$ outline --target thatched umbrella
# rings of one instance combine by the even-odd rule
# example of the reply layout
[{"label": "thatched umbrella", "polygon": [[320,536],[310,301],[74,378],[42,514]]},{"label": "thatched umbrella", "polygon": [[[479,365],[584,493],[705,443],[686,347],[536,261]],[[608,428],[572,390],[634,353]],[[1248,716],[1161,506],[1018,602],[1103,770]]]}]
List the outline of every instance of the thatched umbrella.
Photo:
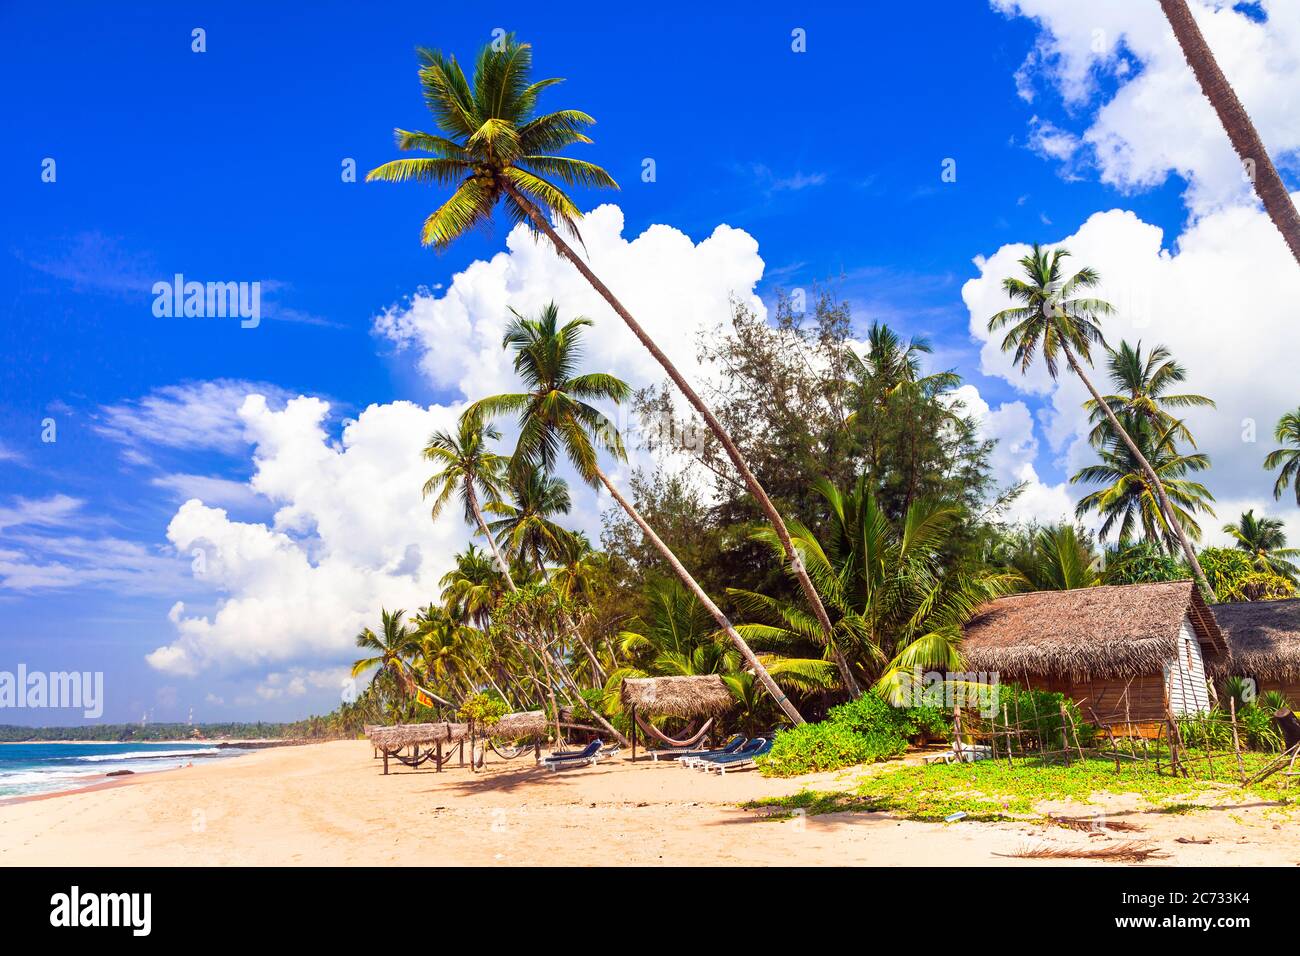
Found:
[{"label": "thatched umbrella", "polygon": [[698,717],[713,717],[731,708],[735,702],[729,690],[718,674],[637,678],[624,678],[621,689],[621,701],[632,717],[632,760],[636,759],[636,728],[638,712],[645,717],[669,716],[687,719]]},{"label": "thatched umbrella", "polygon": [[483,730],[487,735],[504,740],[515,740],[540,736],[547,732],[547,723],[544,710],[511,713],[502,716],[496,724]]}]

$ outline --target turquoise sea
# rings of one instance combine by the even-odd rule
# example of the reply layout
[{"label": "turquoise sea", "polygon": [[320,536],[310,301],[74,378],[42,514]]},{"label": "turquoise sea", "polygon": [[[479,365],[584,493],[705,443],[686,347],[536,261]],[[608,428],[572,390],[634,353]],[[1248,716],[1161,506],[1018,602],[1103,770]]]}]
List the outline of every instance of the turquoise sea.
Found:
[{"label": "turquoise sea", "polygon": [[219,748],[207,743],[188,744],[164,743],[23,743],[19,744],[0,744],[0,799],[71,789],[101,782],[109,772],[123,770],[144,773],[176,768],[196,761],[230,759],[246,751],[235,748]]}]

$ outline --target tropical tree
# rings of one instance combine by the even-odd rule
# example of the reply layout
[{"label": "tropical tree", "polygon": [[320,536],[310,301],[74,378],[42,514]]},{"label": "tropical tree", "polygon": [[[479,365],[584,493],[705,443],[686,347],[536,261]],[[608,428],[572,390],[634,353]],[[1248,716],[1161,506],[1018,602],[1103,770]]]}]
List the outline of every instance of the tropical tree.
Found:
[{"label": "tropical tree", "polygon": [[[467,657],[466,637],[472,629],[456,622],[442,606],[430,605],[419,610],[410,622],[414,628],[416,645],[412,653],[414,669],[423,676],[426,687],[445,688],[449,695],[463,699],[477,690]],[[444,706],[453,706],[448,700],[439,699]]]},{"label": "tropical tree", "polygon": [[[1116,438],[1100,452],[1101,462],[1083,468],[1069,479],[1074,483],[1091,483],[1105,486],[1081,498],[1076,507],[1079,518],[1094,511],[1105,518],[1099,532],[1103,539],[1115,531],[1120,541],[1130,539],[1139,527],[1147,539],[1157,543],[1171,553],[1178,549],[1180,541],[1189,536],[1199,541],[1202,531],[1194,516],[1198,512],[1213,514],[1213,496],[1204,485],[1185,476],[1209,468],[1209,458],[1203,453],[1181,454],[1173,443],[1177,423],[1158,435],[1130,419],[1128,432],[1138,444],[1132,446]],[[1131,450],[1140,445],[1146,448],[1135,453]],[[1160,477],[1154,483],[1148,471]],[[1173,522],[1166,517],[1172,513]]]},{"label": "tropical tree", "polygon": [[485,522],[479,502],[479,493],[490,503],[501,500],[500,484],[505,471],[506,459],[490,450],[487,442],[501,438],[499,432],[482,422],[461,416],[455,436],[441,429],[432,435],[423,452],[425,459],[442,466],[441,470],[427,480],[423,489],[424,498],[434,494],[431,516],[435,521],[448,501],[457,494],[463,502],[467,523],[473,523],[487,539],[508,588],[513,591],[515,587],[509,568]]},{"label": "tropical tree", "polygon": [[1098,557],[1071,524],[1063,523],[1039,529],[1028,542],[1028,546],[1012,557],[1011,564],[1023,577],[1027,585],[1034,590],[1066,590],[1091,587],[1099,585],[1101,576],[1097,568]]},{"label": "tropical tree", "polygon": [[456,622],[481,627],[486,626],[492,611],[507,588],[507,578],[499,565],[471,542],[464,552],[454,555],[455,566],[440,579],[441,595],[444,609]]},{"label": "tropical tree", "polygon": [[415,685],[410,660],[418,651],[418,639],[405,622],[405,612],[402,608],[391,612],[381,608],[381,627],[378,634],[367,627],[357,634],[354,642],[358,648],[371,652],[369,656],[356,660],[351,667],[351,676],[355,678],[371,668],[376,668],[372,681],[372,686],[385,674],[391,674],[408,695],[413,694]]},{"label": "tropical tree", "polygon": [[1214,592],[1199,565],[1192,544],[1169,503],[1167,493],[1157,473],[1083,369],[1080,359],[1091,364],[1091,346],[1095,343],[1105,344],[1098,317],[1114,312],[1109,302],[1076,294],[1096,287],[1101,282],[1098,272],[1086,266],[1067,279],[1062,276],[1061,261],[1069,255],[1066,249],[1044,250],[1037,244],[1019,262],[1026,278],[1006,277],[1002,284],[1009,297],[1018,304],[993,316],[988,323],[989,331],[1008,330],[1001,344],[1003,351],[1013,351],[1023,373],[1028,371],[1040,350],[1051,378],[1056,379],[1061,355],[1088,390],[1094,401],[1147,480],[1166,524],[1175,535],[1201,588],[1208,601],[1215,601]]},{"label": "tropical tree", "polygon": [[571,499],[567,484],[564,480],[548,474],[541,464],[524,463],[511,469],[509,484],[511,502],[497,501],[487,506],[493,514],[501,516],[489,524],[490,531],[504,544],[506,553],[513,559],[531,565],[544,575],[547,560],[563,553],[571,533],[552,520],[552,516],[566,514],[571,510]]},{"label": "tropical tree", "polygon": [[487,419],[504,414],[517,415],[520,433],[514,459],[522,466],[552,467],[563,453],[583,480],[594,486],[602,484],[726,633],[792,721],[802,723],[799,713],[718,607],[600,467],[600,449],[621,461],[627,456],[616,426],[590,402],[597,399],[620,403],[630,396],[630,386],[614,376],[603,373],[579,374],[582,330],[592,324],[587,318],[575,318],[560,326],[558,307],[552,302],[535,319],[516,315],[506,330],[502,345],[515,351],[514,370],[529,391],[488,397],[472,404],[465,414]]},{"label": "tropical tree", "polygon": [[[1184,423],[1168,410],[1196,407],[1215,407],[1214,401],[1202,395],[1189,393],[1169,394],[1170,388],[1185,381],[1187,374],[1185,367],[1175,361],[1167,347],[1158,344],[1144,357],[1141,341],[1134,346],[1122,340],[1116,349],[1108,349],[1107,370],[1116,393],[1104,396],[1103,400],[1117,418],[1128,416],[1141,420],[1146,426],[1161,432],[1173,427],[1176,439],[1196,447],[1195,439]],[[1094,425],[1089,437],[1092,445],[1100,447],[1115,436],[1108,420],[1095,400],[1089,399],[1084,405]]]},{"label": "tropical tree", "polygon": [[559,255],[569,261],[615,312],[660,365],[716,437],[778,536],[785,556],[820,624],[828,634],[832,626],[813,584],[799,562],[782,517],[722,423],[648,333],[553,226],[552,219],[567,234],[579,240],[580,210],[554,178],[571,187],[618,188],[614,179],[600,166],[557,153],[570,145],[591,142],[582,131],[596,121],[589,114],[573,109],[537,114],[539,94],[562,80],[555,77],[531,82],[532,50],[509,35],[481,48],[472,84],[455,58],[425,48],[418,51],[422,64],[419,75],[425,101],[441,133],[394,130],[399,150],[418,150],[433,155],[388,162],[370,171],[366,181],[421,182],[456,187],[451,196],[423,222],[422,241],[440,251],[471,230],[488,224],[499,202],[513,222],[526,224],[549,239]]},{"label": "tropical tree", "polygon": [[[898,527],[891,523],[878,504],[865,474],[848,493],[820,478],[813,483],[827,504],[831,519],[820,537],[801,524],[792,523],[796,547],[828,606],[836,612],[834,658],[862,674],[878,691],[898,700],[916,668],[960,669],[962,627],[981,603],[1013,590],[1019,576],[991,571],[943,567],[942,549],[960,509],[930,502],[913,502]],[[747,638],[782,650],[812,644],[826,646],[819,628],[799,607],[768,595],[733,589],[732,598],[756,622],[741,626]],[[754,535],[774,549],[780,546],[769,529],[759,529]]]},{"label": "tropical tree", "polygon": [[1273,451],[1265,458],[1264,467],[1269,470],[1282,467],[1273,489],[1275,499],[1280,499],[1287,486],[1293,484],[1297,505],[1300,505],[1300,408],[1283,415],[1277,423],[1274,434],[1275,439],[1285,445]]},{"label": "tropical tree", "polygon": [[1228,523],[1223,526],[1223,531],[1233,538],[1235,546],[1251,555],[1254,564],[1258,570],[1293,579],[1298,571],[1294,561],[1300,554],[1300,549],[1286,547],[1287,539],[1283,522],[1279,519],[1262,516],[1257,518],[1251,509],[1243,513],[1236,523]]},{"label": "tropical tree", "polygon": [[1235,150],[1248,172],[1256,194],[1300,265],[1300,216],[1253,123],[1216,61],[1185,0],[1160,0],[1161,6],[1186,59],[1204,94],[1215,110]]}]

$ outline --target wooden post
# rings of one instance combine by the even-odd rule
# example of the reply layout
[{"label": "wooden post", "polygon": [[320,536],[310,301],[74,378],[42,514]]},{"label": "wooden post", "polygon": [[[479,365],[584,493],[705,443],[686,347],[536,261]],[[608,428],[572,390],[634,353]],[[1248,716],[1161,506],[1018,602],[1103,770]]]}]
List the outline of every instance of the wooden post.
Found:
[{"label": "wooden post", "polygon": [[475,727],[472,719],[469,726],[470,734],[470,766],[471,772],[476,772],[476,751],[477,743],[475,733]]},{"label": "wooden post", "polygon": [[1068,719],[1071,734],[1074,740],[1076,750],[1081,761],[1085,758],[1081,746],[1077,733],[1077,726],[1063,703],[1062,705],[1062,712],[1064,717]]},{"label": "wooden post", "polygon": [[1062,702],[1059,708],[1060,712],[1063,756],[1068,767],[1071,761],[1070,757],[1068,731],[1068,717],[1064,703]]},{"label": "wooden post", "polygon": [[442,763],[442,742],[439,740],[435,742],[435,753],[436,771],[441,773]]},{"label": "wooden post", "polygon": [[383,748],[383,753],[384,775],[388,775],[389,771],[389,752],[388,748]]},{"label": "wooden post", "polygon": [[1004,731],[1006,737],[1007,755],[1009,766],[1014,766],[1012,755],[1012,743],[1008,715],[1008,709],[1007,704],[1003,702]]},{"label": "wooden post", "polygon": [[459,742],[458,751],[458,764],[462,769],[465,765],[464,752],[464,741],[463,739]]},{"label": "wooden post", "polygon": [[637,735],[636,712],[636,706],[634,703],[631,708],[631,761],[635,764],[637,757]]},{"label": "wooden post", "polygon": [[954,750],[960,763],[963,752],[961,740],[962,734],[962,729],[960,707],[955,704],[953,709],[954,719]]},{"label": "wooden post", "polygon": [[1235,697],[1229,694],[1229,707],[1234,751],[1239,772],[1239,779],[1243,784],[1246,779],[1246,774],[1240,744],[1235,706]]}]

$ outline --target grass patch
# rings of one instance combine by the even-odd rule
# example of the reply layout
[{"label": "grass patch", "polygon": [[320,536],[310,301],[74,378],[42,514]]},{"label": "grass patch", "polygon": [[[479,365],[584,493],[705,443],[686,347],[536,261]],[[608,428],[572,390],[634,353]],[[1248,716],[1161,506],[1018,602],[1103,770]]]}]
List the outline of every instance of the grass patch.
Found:
[{"label": "grass patch", "polygon": [[[792,796],[757,800],[741,805],[748,809],[771,809],[778,820],[791,817],[797,810],[809,815],[839,812],[887,812],[906,819],[936,822],[960,812],[970,821],[1022,821],[1045,822],[1037,806],[1046,800],[1090,803],[1097,794],[1137,794],[1161,812],[1180,814],[1209,810],[1187,799],[1208,791],[1232,793],[1237,782],[1235,765],[1216,765],[1216,780],[1202,780],[1155,773],[1153,763],[1123,763],[1117,773],[1113,760],[1090,756],[1069,765],[1020,760],[1011,768],[1004,761],[897,768],[863,780],[853,792],[807,790]],[[1268,780],[1241,793],[1257,798],[1272,799],[1294,810],[1292,796]],[[1272,758],[1262,755],[1247,755],[1247,773]]]},{"label": "grass patch", "polygon": [[789,819],[802,810],[803,815],[810,816],[841,812],[872,812],[879,809],[871,798],[840,791],[817,791],[807,790],[791,796],[763,798],[746,802],[740,805],[743,809],[771,811],[765,815],[770,819]]}]

